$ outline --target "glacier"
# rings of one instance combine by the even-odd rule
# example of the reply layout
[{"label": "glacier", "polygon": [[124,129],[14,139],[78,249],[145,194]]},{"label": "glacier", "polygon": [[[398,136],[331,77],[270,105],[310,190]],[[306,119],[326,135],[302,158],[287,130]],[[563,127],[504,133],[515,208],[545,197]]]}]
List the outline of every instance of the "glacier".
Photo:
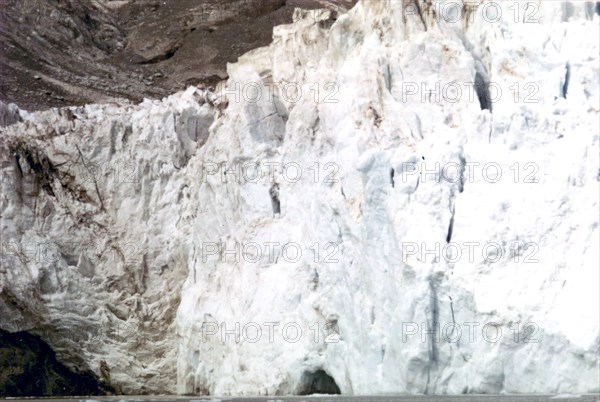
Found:
[{"label": "glacier", "polygon": [[599,131],[599,15],[594,2],[550,1],[525,2],[360,0],[350,11],[333,19],[330,10],[295,10],[294,23],[274,28],[272,45],[249,52],[227,67],[229,79],[213,90],[193,87],[160,100],[99,104],[29,113],[12,105],[0,105],[1,199],[0,329],[36,333],[56,351],[59,360],[76,370],[90,370],[121,394],[272,395],[335,392],[352,395],[386,393],[598,393],[600,338]]}]

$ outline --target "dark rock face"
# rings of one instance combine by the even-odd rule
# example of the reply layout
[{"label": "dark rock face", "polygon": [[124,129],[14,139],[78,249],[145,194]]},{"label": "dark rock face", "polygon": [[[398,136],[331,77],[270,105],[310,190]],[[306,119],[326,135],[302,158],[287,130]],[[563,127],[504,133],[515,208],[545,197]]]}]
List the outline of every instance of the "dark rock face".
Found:
[{"label": "dark rock face", "polygon": [[0,397],[49,396],[102,395],[113,391],[110,387],[100,381],[90,372],[73,372],[56,360],[55,355],[51,348],[38,337],[25,332],[10,333],[0,329]]},{"label": "dark rock face", "polygon": [[227,78],[226,63],[234,61],[249,50],[270,44],[274,26],[291,22],[294,8],[320,8],[331,5],[343,11],[355,4],[357,0],[188,0],[166,1],[160,0],[126,1],[98,0],[0,0],[0,100],[28,110],[41,110],[49,108],[126,99],[139,102],[144,98],[160,98],[189,86],[201,84],[211,86]]}]

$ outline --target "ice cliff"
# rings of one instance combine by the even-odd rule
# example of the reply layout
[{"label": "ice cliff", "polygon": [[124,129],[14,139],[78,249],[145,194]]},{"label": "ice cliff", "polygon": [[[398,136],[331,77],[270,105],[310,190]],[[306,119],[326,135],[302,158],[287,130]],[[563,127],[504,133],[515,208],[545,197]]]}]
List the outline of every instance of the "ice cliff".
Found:
[{"label": "ice cliff", "polygon": [[275,27],[271,46],[254,50],[228,66],[229,81],[214,93],[194,87],[161,100],[146,100],[138,105],[93,105],[29,113],[2,106],[3,129],[0,135],[2,185],[1,202],[0,328],[39,334],[57,353],[59,360],[75,369],[90,370],[120,392],[230,395],[338,392],[345,394],[398,393],[598,392],[600,277],[598,212],[599,174],[599,17],[596,3],[562,1],[448,2],[362,1],[334,22],[329,11],[296,11],[294,24]]}]

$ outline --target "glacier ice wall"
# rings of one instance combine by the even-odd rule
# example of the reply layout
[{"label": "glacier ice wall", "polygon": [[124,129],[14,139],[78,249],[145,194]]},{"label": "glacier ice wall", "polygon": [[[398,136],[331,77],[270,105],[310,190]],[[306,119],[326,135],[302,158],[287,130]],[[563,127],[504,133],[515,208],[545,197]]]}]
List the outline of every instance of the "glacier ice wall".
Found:
[{"label": "glacier ice wall", "polygon": [[297,10],[294,24],[275,28],[271,46],[254,50],[228,66],[229,82],[215,94],[192,88],[159,101],[146,100],[139,105],[93,105],[20,115],[23,121],[2,130],[2,262],[0,278],[1,328],[41,333],[65,363],[91,369],[126,394],[142,392],[221,395],[301,393],[319,388],[327,374],[343,394],[383,393],[598,392],[600,290],[598,209],[599,173],[598,15],[592,2],[472,2],[455,17],[453,2],[363,1],[333,23],[327,12]]}]

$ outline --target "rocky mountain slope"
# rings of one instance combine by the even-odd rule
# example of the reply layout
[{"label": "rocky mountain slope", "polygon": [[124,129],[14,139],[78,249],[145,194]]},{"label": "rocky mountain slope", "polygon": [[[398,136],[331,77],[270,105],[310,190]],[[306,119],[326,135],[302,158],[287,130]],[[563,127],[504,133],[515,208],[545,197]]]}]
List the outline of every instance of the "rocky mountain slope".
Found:
[{"label": "rocky mountain slope", "polygon": [[271,45],[253,50],[227,66],[228,83],[216,93],[194,87],[161,99],[132,104],[97,104],[31,113],[4,108],[1,116],[12,124],[0,132],[2,264],[0,270],[0,328],[9,332],[27,331],[42,337],[68,367],[91,371],[119,392],[218,395],[337,393],[531,393],[598,392],[600,290],[598,209],[599,17],[596,3],[561,1],[498,3],[483,1],[453,12],[456,2],[362,1],[335,21],[330,12],[297,10],[292,24],[275,27]]},{"label": "rocky mountain slope", "polygon": [[[324,6],[316,0],[182,0],[172,1],[150,0],[137,1],[131,0],[0,0],[0,100],[17,103],[26,110],[43,110],[49,108],[103,102],[141,101],[144,97],[159,98],[193,85],[213,86],[227,77],[225,66],[249,50],[271,43],[273,26],[291,22],[294,7],[319,8]],[[328,0],[324,2],[343,8],[349,8],[357,0]]]}]

